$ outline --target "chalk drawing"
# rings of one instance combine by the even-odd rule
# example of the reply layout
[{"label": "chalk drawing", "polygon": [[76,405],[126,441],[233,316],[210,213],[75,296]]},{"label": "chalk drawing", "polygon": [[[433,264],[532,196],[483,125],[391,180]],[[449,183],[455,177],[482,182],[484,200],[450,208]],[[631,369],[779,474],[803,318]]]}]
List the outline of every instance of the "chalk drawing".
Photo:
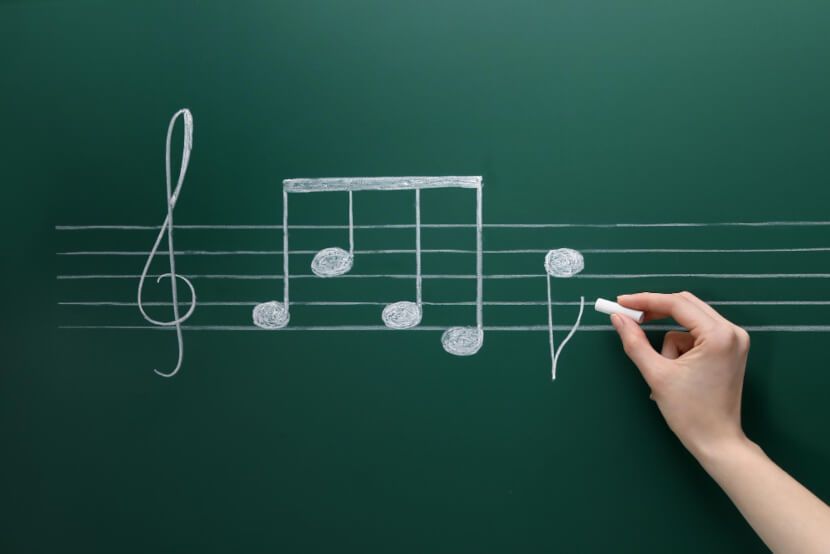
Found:
[{"label": "chalk drawing", "polygon": [[415,233],[416,279],[415,302],[407,301],[400,301],[387,305],[382,312],[382,320],[387,327],[395,329],[408,329],[417,326],[422,320],[422,286],[421,263],[421,241],[420,218],[420,189],[415,189]]},{"label": "chalk drawing", "polygon": [[571,338],[579,326],[584,309],[584,297],[580,297],[579,310],[576,322],[558,348],[556,350],[554,342],[553,306],[551,286],[551,277],[564,278],[574,277],[584,269],[584,257],[579,251],[568,248],[560,248],[555,250],[551,250],[545,255],[544,264],[546,272],[549,342],[552,370],[552,380],[556,379],[557,362],[565,345]]},{"label": "chalk drawing", "polygon": [[[441,177],[371,177],[349,178],[289,179],[283,180],[283,275],[204,275],[200,278],[229,279],[283,279],[283,302],[274,300],[256,305],[253,311],[253,322],[258,327],[266,329],[282,329],[290,321],[289,284],[291,277],[289,269],[288,199],[289,193],[313,193],[346,191],[349,195],[349,253],[338,247],[327,248],[317,253],[312,264],[312,275],[297,275],[293,278],[323,277],[380,278],[411,278],[415,280],[415,301],[399,301],[386,305],[380,316],[386,327],[392,329],[411,329],[420,324],[423,310],[422,283],[424,276],[421,271],[421,189],[459,188],[476,189],[476,273],[468,277],[476,280],[476,327],[452,327],[444,332],[441,339],[444,349],[452,354],[465,356],[475,354],[483,344],[483,309],[482,216],[482,184],[480,176],[445,176]],[[415,190],[415,239],[416,275],[345,275],[352,269],[354,258],[354,242],[353,191],[394,191]],[[468,278],[464,276],[449,275],[445,278]],[[86,276],[90,278],[107,278],[103,276]]]},{"label": "chalk drawing", "polygon": [[561,249],[551,250],[545,255],[544,265],[548,275],[556,277],[571,277],[581,272],[584,268],[584,259],[582,254],[578,251],[568,248],[559,248]]},{"label": "chalk drawing", "polygon": [[270,301],[255,305],[253,312],[253,321],[255,325],[265,329],[278,329],[284,327],[289,321],[290,316],[285,304],[275,301]]},{"label": "chalk drawing", "polygon": [[[363,332],[374,331],[391,332],[388,327],[381,325],[309,325],[303,326],[286,327],[283,331],[336,332]],[[744,325],[740,327],[749,332],[822,333],[830,332],[830,325]],[[151,327],[131,325],[58,325],[62,329],[141,330],[172,330],[168,327]],[[487,332],[549,332],[549,325],[488,325],[482,329]],[[262,331],[262,328],[252,325],[191,325],[181,327],[185,330],[200,331]],[[579,325],[579,331],[602,332],[616,332],[612,325]],[[644,331],[660,331],[685,330],[682,326],[674,325],[655,325],[643,325]],[[440,331],[445,328],[437,326],[419,326],[411,330],[429,332]],[[555,325],[553,330],[558,331],[574,330],[574,326]]]},{"label": "chalk drawing", "polygon": [[[178,345],[178,358],[175,366],[170,372],[164,372],[154,369],[155,373],[164,377],[171,377],[177,373],[181,367],[183,359],[183,341],[181,324],[191,316],[196,306],[196,293],[190,279],[176,273],[175,266],[175,254],[173,234],[174,227],[173,220],[174,208],[179,197],[189,162],[193,139],[193,120],[190,110],[182,109],[174,114],[169,123],[166,139],[165,155],[166,165],[166,195],[167,213],[140,276],[137,292],[137,305],[144,319],[157,326],[175,326]],[[170,272],[156,276],[157,284],[165,277],[170,279],[173,311],[174,319],[167,321],[160,321],[152,318],[146,313],[142,301],[143,286],[153,259],[166,230],[168,238],[168,257]],[[183,144],[181,164],[175,190],[171,185],[171,136],[177,120],[181,115],[183,122]],[[176,279],[182,280],[190,290],[191,299],[189,308],[184,315],[180,315]]]},{"label": "chalk drawing", "polygon": [[272,330],[284,328],[290,320],[289,303],[289,265],[288,246],[289,242],[288,235],[288,193],[284,187],[283,192],[283,223],[282,227],[283,245],[283,302],[269,301],[255,305],[252,316],[253,322],[257,327]]},{"label": "chalk drawing", "polygon": [[[573,276],[572,279],[607,279],[674,278],[732,279],[830,279],[830,273],[650,273],[648,274],[582,274]],[[421,274],[423,280],[444,279],[467,280],[510,280],[545,279],[545,274],[489,274],[481,276],[474,274]],[[189,279],[234,280],[283,280],[285,275],[273,274],[190,274]],[[57,280],[122,279],[131,279],[140,278],[138,274],[64,274],[56,276]],[[370,279],[416,279],[416,274],[345,274],[339,278]],[[301,274],[290,277],[294,279],[319,278],[312,274]]]},{"label": "chalk drawing", "polygon": [[482,225],[482,191],[480,177],[476,191],[476,323],[476,327],[453,327],[444,332],[441,338],[442,346],[448,353],[460,356],[469,356],[477,353],[482,346],[484,337],[483,314],[483,259],[482,252],[483,248]]},{"label": "chalk drawing", "polygon": [[[634,223],[482,223],[482,179],[478,176],[287,179],[283,181],[283,216],[281,224],[240,224],[174,225],[173,215],[189,163],[193,137],[193,117],[186,108],[175,113],[169,123],[166,144],[166,176],[167,214],[161,225],[58,225],[55,230],[77,234],[82,231],[158,232],[150,251],[112,249],[104,250],[72,249],[56,253],[63,257],[147,257],[141,275],[110,272],[59,274],[56,279],[66,281],[139,279],[136,302],[105,298],[58,301],[62,309],[109,307],[138,307],[143,318],[154,326],[120,325],[59,325],[65,329],[141,329],[176,330],[179,360],[171,371],[153,370],[166,378],[179,372],[183,358],[182,331],[255,331],[280,329],[294,331],[442,331],[441,344],[448,353],[460,356],[475,355],[483,345],[484,332],[546,332],[549,340],[552,379],[556,379],[557,365],[564,348],[577,331],[614,332],[611,325],[581,325],[585,299],[553,301],[552,278],[571,278],[588,287],[616,280],[628,290],[632,279],[708,279],[731,280],[760,279],[830,279],[830,273],[796,272],[794,264],[768,265],[787,268],[791,273],[720,272],[700,273],[586,273],[583,254],[612,257],[631,254],[655,256],[668,254],[737,255],[777,254],[799,261],[805,256],[830,252],[830,246],[807,244],[785,247],[764,243],[755,248],[661,248],[619,247],[617,240],[595,248],[528,248],[483,250],[483,229],[517,231],[576,229],[605,229],[612,233],[627,229],[681,230],[691,228],[729,228],[737,233],[758,232],[764,228],[820,228],[830,226],[830,221],[758,221]],[[289,280],[320,278],[372,280],[414,280],[414,296],[405,300],[381,299],[338,301],[300,299],[292,301],[294,306],[380,306],[382,325],[290,325]],[[241,306],[250,309],[253,325],[184,324],[196,309],[195,280],[243,282],[260,281],[282,283],[282,299],[263,302],[216,298],[199,306],[214,308]],[[282,249],[246,250],[174,249],[173,230],[282,231]],[[355,191],[414,191],[414,222],[386,224],[354,224],[354,195]],[[348,221],[329,225],[288,225],[289,194],[319,192],[348,194]],[[421,223],[421,190],[452,188],[475,189],[476,199],[475,223]],[[210,273],[179,275],[175,267],[175,256],[217,257],[222,256],[282,256],[282,274]],[[483,282],[546,279],[547,299],[483,301]],[[483,325],[483,306],[547,307],[547,325]],[[354,230],[414,230],[414,248],[374,249],[355,250]],[[355,257],[410,253],[415,256],[415,274],[355,273]],[[511,273],[483,274],[483,255],[520,257],[527,254],[544,254],[544,273]],[[289,250],[289,232],[307,230],[347,230],[349,247],[332,246],[317,250]],[[475,281],[475,298],[442,302],[423,299],[423,281],[460,280]],[[449,327],[422,324],[425,306],[470,306],[475,308],[475,325]],[[422,249],[422,229],[456,230],[475,229],[476,247]],[[462,274],[422,273],[422,254],[475,256],[475,271]],[[779,306],[830,306],[830,300],[716,299],[708,303],[717,306],[755,306],[769,310]],[[174,188],[171,173],[171,136],[179,117],[184,123],[182,162]],[[748,331],[827,333],[830,325],[794,325],[784,324],[742,325]],[[170,279],[172,300],[146,302],[141,298],[146,279]],[[579,306],[574,325],[554,324],[554,306]],[[290,257],[313,255],[309,271],[290,274]],[[155,255],[168,256],[170,272],[154,275],[148,274]],[[146,311],[148,306],[173,308],[173,320],[162,321],[151,318]],[[190,301],[179,300],[178,280],[190,290]],[[644,330],[675,330],[678,326],[645,324]],[[568,331],[557,348],[553,334]],[[166,250],[159,250],[166,231],[168,237]]]},{"label": "chalk drawing", "polygon": [[[824,300],[772,300],[768,301],[746,300],[737,301],[727,300],[703,300],[708,304],[715,306],[830,306],[830,301]],[[387,306],[387,302],[373,301],[294,301],[293,305],[314,306]],[[89,307],[104,306],[137,307],[137,302],[128,302],[108,300],[104,301],[57,301],[58,306],[84,306]],[[485,301],[483,306],[548,306],[548,301]],[[203,308],[221,306],[254,306],[259,303],[249,301],[202,301],[198,304]],[[423,301],[422,305],[433,306],[474,306],[476,301],[457,301],[437,302]],[[578,306],[581,302],[575,301],[554,301],[549,303],[555,306]],[[143,306],[172,306],[172,302],[143,302]],[[188,305],[191,303],[179,301],[179,305]]]},{"label": "chalk drawing", "polygon": [[339,247],[328,247],[318,252],[314,257],[311,263],[312,272],[319,277],[332,277],[342,275],[348,272],[352,269],[354,261],[354,227],[353,204],[353,192],[349,189],[348,194],[349,248],[348,252]]},{"label": "chalk drawing", "polygon": [[[830,252],[830,247],[810,247],[806,248],[779,248],[733,249],[672,248],[645,249],[641,248],[582,249],[581,253],[600,254],[693,253],[721,253],[736,254],[771,253],[803,253]],[[282,250],[177,250],[174,255],[181,256],[265,256],[282,255]],[[57,256],[147,256],[149,252],[145,251],[130,251],[96,250],[94,251],[74,251],[56,252]],[[484,249],[482,254],[521,254],[548,253],[549,249],[504,249],[488,250]],[[374,249],[370,250],[356,250],[355,255],[407,254],[417,252],[412,249]],[[473,249],[421,249],[420,253],[473,254],[477,251]],[[317,250],[290,250],[289,255],[306,254],[315,254]],[[158,254],[168,254],[165,250]],[[183,226],[177,226],[180,230]]]},{"label": "chalk drawing", "polygon": [[[544,223],[522,224],[500,223],[483,224],[483,228],[532,229],[591,228],[617,229],[624,228],[706,228],[729,227],[817,227],[830,226],[830,221],[766,221],[764,222],[672,222],[664,223]],[[100,230],[158,230],[159,226],[143,225],[56,225],[55,229],[59,231]],[[282,227],[275,225],[186,225],[176,226],[180,229],[278,229]],[[413,228],[413,224],[382,224],[378,225],[355,225],[356,229]],[[423,224],[424,228],[468,228],[476,226],[472,224]],[[295,229],[317,229],[321,228],[336,229],[347,229],[347,226],[337,225],[309,225],[307,226],[291,226]]]}]

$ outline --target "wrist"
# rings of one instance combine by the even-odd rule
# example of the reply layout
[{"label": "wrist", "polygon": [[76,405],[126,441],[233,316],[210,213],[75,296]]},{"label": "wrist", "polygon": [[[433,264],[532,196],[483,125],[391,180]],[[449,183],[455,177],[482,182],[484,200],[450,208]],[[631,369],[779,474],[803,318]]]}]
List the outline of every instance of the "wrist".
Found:
[{"label": "wrist", "polygon": [[760,447],[741,432],[733,436],[707,441],[700,441],[692,445],[686,445],[690,452],[698,461],[704,469],[711,473],[729,462],[749,456],[763,453]]}]

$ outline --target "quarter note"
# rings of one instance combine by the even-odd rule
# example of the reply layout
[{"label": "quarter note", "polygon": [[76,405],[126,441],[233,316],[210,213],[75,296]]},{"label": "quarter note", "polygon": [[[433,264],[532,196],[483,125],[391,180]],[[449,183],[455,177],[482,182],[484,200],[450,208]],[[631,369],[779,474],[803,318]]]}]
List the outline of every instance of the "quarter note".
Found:
[{"label": "quarter note", "polygon": [[[185,277],[176,273],[175,264],[173,230],[173,213],[179,197],[189,162],[193,139],[193,120],[190,110],[182,109],[174,114],[169,123],[166,139],[165,157],[166,161],[166,183],[167,213],[155,242],[150,252],[140,277],[137,293],[137,305],[144,319],[157,326],[175,326],[178,345],[178,359],[174,368],[167,373],[154,369],[155,373],[164,377],[171,377],[177,373],[181,367],[183,359],[183,341],[181,324],[191,316],[196,306],[196,293],[191,281]],[[142,301],[143,286],[153,259],[166,231],[168,238],[168,256],[170,271],[157,277],[156,282],[160,283],[164,277],[170,278],[173,312],[173,319],[168,321],[160,321],[152,318],[146,313]],[[175,189],[172,188],[171,169],[171,138],[176,121],[181,116],[183,120],[184,134],[181,164]],[[189,287],[191,296],[190,307],[184,315],[180,315],[177,290],[177,279],[181,280]]]}]

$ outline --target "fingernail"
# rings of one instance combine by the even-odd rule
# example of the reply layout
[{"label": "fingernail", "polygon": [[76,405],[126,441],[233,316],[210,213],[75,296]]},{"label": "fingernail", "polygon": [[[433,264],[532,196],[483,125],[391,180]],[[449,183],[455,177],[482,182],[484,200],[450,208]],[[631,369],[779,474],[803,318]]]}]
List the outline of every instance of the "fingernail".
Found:
[{"label": "fingernail", "polygon": [[611,322],[615,329],[619,332],[624,324],[622,320],[622,316],[618,314],[612,314],[610,317]]}]

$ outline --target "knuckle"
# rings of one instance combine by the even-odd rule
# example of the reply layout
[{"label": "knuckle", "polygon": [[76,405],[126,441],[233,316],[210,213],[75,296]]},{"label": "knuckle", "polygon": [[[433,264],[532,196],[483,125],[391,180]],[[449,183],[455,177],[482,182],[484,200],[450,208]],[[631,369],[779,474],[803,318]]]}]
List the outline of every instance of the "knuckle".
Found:
[{"label": "knuckle", "polygon": [[737,350],[744,353],[748,351],[750,344],[750,340],[748,332],[745,329],[730,323],[718,327],[711,335],[709,339],[712,348],[722,351],[733,351]]},{"label": "knuckle", "polygon": [[685,291],[681,291],[680,295],[685,299],[688,300],[698,300],[697,296],[696,296],[691,292],[687,290],[683,290]]},{"label": "knuckle", "polygon": [[750,337],[748,332],[743,328],[738,326],[734,326],[734,335],[738,346],[741,351],[745,352],[749,350],[750,344]]},{"label": "knuckle", "polygon": [[736,336],[730,329],[723,327],[718,327],[709,337],[709,341],[708,341],[712,348],[721,351],[731,350],[736,345]]}]

